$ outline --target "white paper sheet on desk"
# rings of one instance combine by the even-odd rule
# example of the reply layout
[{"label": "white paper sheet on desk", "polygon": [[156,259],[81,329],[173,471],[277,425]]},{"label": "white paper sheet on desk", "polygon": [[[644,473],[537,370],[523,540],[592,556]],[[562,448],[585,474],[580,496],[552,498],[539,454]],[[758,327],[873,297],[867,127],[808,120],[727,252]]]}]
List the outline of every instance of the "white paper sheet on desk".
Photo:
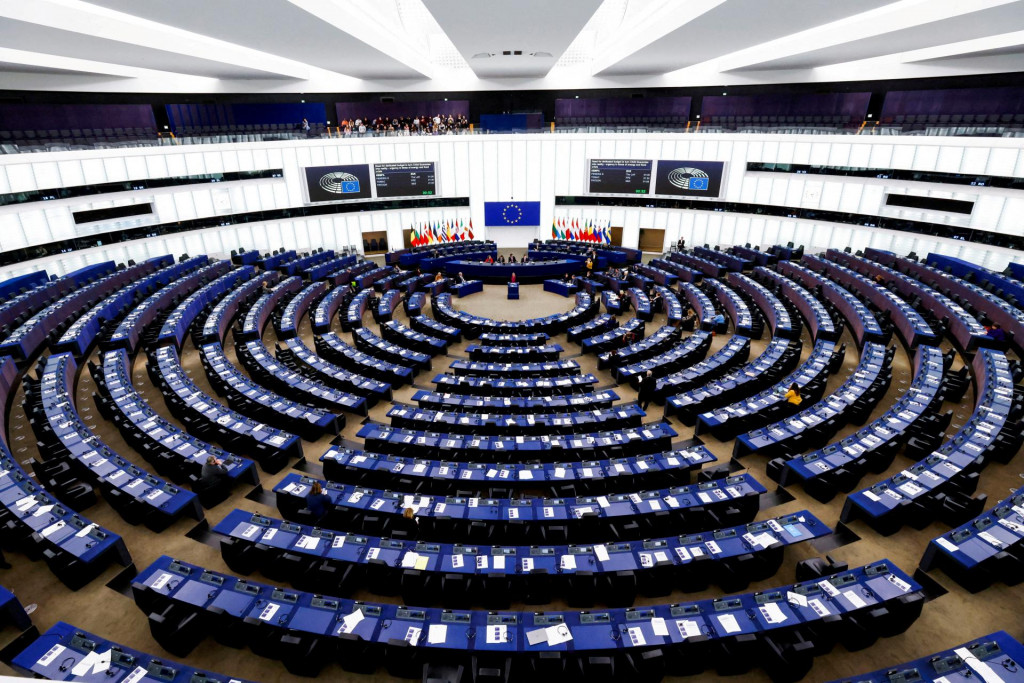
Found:
[{"label": "white paper sheet on desk", "polygon": [[76,676],[82,676],[101,673],[109,669],[111,660],[111,652],[109,649],[101,654],[95,651],[89,653],[84,657],[72,668],[71,673]]},{"label": "white paper sheet on desk", "polygon": [[728,634],[739,632],[741,630],[734,615],[730,614],[724,614],[717,617],[720,624]]},{"label": "white paper sheet on desk", "polygon": [[[47,513],[53,509],[54,505],[49,505],[41,506],[33,512],[33,517],[37,517]],[[18,506],[20,508],[22,507],[21,503],[26,500],[30,500],[34,502],[34,499],[28,498],[30,499],[22,499],[22,501],[19,501]]]},{"label": "white paper sheet on desk", "polygon": [[428,628],[428,636],[427,640],[428,644],[442,644],[446,642],[447,634],[447,624],[431,624]]},{"label": "white paper sheet on desk", "polygon": [[507,642],[507,626],[503,624],[491,625],[486,627],[486,642],[489,644],[495,644]]},{"label": "white paper sheet on desk", "polygon": [[607,549],[604,545],[594,545],[594,551],[596,556],[599,561],[604,562],[609,561],[609,555]]},{"label": "white paper sheet on desk", "polygon": [[806,597],[800,594],[791,591],[787,591],[787,600],[792,604],[800,606],[807,606],[808,602]]},{"label": "white paper sheet on desk", "polygon": [[402,568],[414,568],[419,558],[418,554],[410,551],[405,554],[402,559],[401,564]]},{"label": "white paper sheet on desk", "polygon": [[652,631],[656,636],[669,637],[669,632],[664,618],[656,617],[651,620]]},{"label": "white paper sheet on desk", "polygon": [[47,538],[51,535],[64,528],[66,524],[63,520],[59,520],[42,530],[40,533],[43,538]]},{"label": "white paper sheet on desk", "polygon": [[771,624],[781,623],[787,620],[787,618],[777,603],[765,603],[759,608],[766,621]]},{"label": "white paper sheet on desk", "polygon": [[347,633],[351,632],[363,619],[364,617],[363,613],[358,609],[342,619],[342,632]]},{"label": "white paper sheet on desk", "polygon": [[548,645],[552,646],[571,641],[573,637],[568,626],[564,624],[556,624],[543,629]]},{"label": "white paper sheet on desk", "polygon": [[697,622],[693,620],[684,619],[680,619],[675,622],[681,636],[685,638],[702,636],[700,628]]}]

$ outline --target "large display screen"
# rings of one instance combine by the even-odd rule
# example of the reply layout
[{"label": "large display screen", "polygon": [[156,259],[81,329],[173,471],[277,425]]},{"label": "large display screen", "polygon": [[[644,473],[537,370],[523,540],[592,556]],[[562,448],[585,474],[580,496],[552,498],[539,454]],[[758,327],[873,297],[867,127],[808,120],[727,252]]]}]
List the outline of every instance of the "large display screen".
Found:
[{"label": "large display screen", "polygon": [[435,166],[434,162],[402,162],[400,163],[377,163],[373,165],[376,196],[380,198],[393,197],[436,195]]},{"label": "large display screen", "polygon": [[591,159],[588,192],[594,194],[649,194],[651,186],[652,160],[604,159]]},{"label": "large display screen", "polygon": [[356,165],[342,165],[311,167],[305,167],[305,171],[309,202],[321,202],[366,199],[372,199],[372,190],[368,163]]},{"label": "large display screen", "polygon": [[688,161],[658,160],[654,195],[718,197],[720,193],[724,166],[724,162],[716,161]]}]

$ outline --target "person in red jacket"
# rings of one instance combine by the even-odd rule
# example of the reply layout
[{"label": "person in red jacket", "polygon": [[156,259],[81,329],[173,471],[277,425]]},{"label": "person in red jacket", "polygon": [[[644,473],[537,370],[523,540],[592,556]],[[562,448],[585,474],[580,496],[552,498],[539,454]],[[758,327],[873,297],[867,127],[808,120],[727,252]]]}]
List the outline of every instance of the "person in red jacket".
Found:
[{"label": "person in red jacket", "polygon": [[510,279],[510,283],[516,283],[516,274],[513,272],[511,275]]}]

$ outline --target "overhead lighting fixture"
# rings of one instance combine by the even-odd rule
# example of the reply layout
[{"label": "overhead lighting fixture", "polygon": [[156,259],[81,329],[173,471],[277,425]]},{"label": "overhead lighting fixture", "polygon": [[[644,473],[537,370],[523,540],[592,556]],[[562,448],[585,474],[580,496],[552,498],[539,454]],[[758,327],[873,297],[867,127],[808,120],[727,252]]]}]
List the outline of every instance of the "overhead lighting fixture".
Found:
[{"label": "overhead lighting fixture", "polygon": [[482,52],[480,53],[475,54],[471,57],[474,59],[482,59],[489,58],[495,55],[491,54],[493,53]]},{"label": "overhead lighting fixture", "polygon": [[537,52],[531,53],[531,56],[539,58],[551,58],[553,57],[552,53],[540,51],[542,52]]}]

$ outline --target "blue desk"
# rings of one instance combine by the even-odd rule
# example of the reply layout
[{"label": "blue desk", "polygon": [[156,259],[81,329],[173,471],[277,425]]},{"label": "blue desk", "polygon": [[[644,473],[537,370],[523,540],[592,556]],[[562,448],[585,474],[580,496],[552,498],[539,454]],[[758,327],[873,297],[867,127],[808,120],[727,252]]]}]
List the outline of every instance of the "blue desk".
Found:
[{"label": "blue desk", "polygon": [[4,622],[14,627],[20,631],[24,631],[31,627],[31,620],[24,608],[16,596],[11,591],[0,585],[0,613]]},{"label": "blue desk", "polygon": [[698,322],[696,326],[703,330],[711,331],[716,311],[710,298],[694,284],[690,283],[680,283],[679,288],[679,293],[685,296],[689,304],[694,310]]},{"label": "blue desk", "polygon": [[173,343],[176,348],[181,348],[184,338],[193,322],[202,310],[239,284],[248,281],[257,275],[254,266],[243,266],[234,269],[189,294],[165,319],[157,338],[159,344]]},{"label": "blue desk", "polygon": [[650,336],[614,351],[605,351],[598,355],[598,369],[610,368],[613,372],[620,367],[641,361],[666,351],[680,340],[680,329],[669,326],[663,326]]},{"label": "blue desk", "polygon": [[809,292],[797,283],[771,270],[758,266],[753,271],[755,277],[771,285],[779,286],[781,292],[789,301],[793,303],[807,324],[812,340],[818,340],[837,341],[841,335],[842,329],[835,324],[825,306]]},{"label": "blue desk", "polygon": [[307,313],[313,302],[324,294],[328,290],[325,282],[314,282],[306,286],[293,297],[285,307],[279,319],[276,323],[276,332],[279,339],[286,340],[296,337],[298,324]]},{"label": "blue desk", "polygon": [[444,453],[447,459],[477,461],[504,454],[510,462],[540,457],[545,453],[567,451],[582,459],[597,459],[619,455],[633,455],[670,450],[672,439],[679,435],[666,423],[654,423],[620,430],[589,433],[547,434],[540,436],[490,436],[478,434],[466,435],[394,428],[388,425],[371,422],[362,426],[357,435],[365,440],[367,450],[397,455],[414,454],[418,455]]},{"label": "blue desk", "polygon": [[697,363],[704,359],[711,345],[712,339],[711,334],[702,330],[698,330],[690,336],[674,345],[666,351],[655,356],[621,365],[612,372],[620,384],[628,383],[637,388],[639,376],[651,372],[652,377],[657,379],[669,374],[676,373]]},{"label": "blue desk", "polygon": [[862,348],[867,341],[887,345],[892,333],[884,332],[873,312],[848,290],[844,287],[796,262],[782,260],[778,265],[779,272],[813,290],[820,289],[824,298],[834,306],[846,320],[857,343],[858,348]]},{"label": "blue desk", "polygon": [[175,486],[135,466],[117,454],[86,426],[75,408],[74,401],[77,367],[72,354],[63,353],[47,357],[38,385],[29,393],[27,407],[33,418],[33,428],[38,439],[45,445],[44,454],[47,459],[65,459],[74,471],[99,489],[121,515],[133,521],[142,521],[154,531],[162,531],[181,516],[201,520],[203,515],[195,494]]},{"label": "blue desk", "polygon": [[[750,309],[745,300],[738,295],[735,290],[718,280],[708,279],[706,284],[713,289],[722,309],[732,321],[735,335],[758,339],[762,336],[763,328],[759,321],[755,335],[754,321]],[[713,327],[714,312],[710,323]]]},{"label": "blue desk", "polygon": [[352,254],[344,256],[337,257],[325,263],[320,263],[309,268],[302,273],[303,277],[312,282],[326,279],[331,273],[335,273],[356,264],[358,260],[357,255]]},{"label": "blue desk", "polygon": [[[255,485],[259,479],[254,462],[218,448],[190,434],[159,415],[135,389],[132,383],[127,353],[122,348],[105,352],[102,358],[102,377],[94,377],[100,393],[98,403],[101,413],[109,419],[120,414],[121,420],[113,420],[127,441],[148,458],[164,467],[171,463],[182,475],[200,477],[202,466],[209,454],[223,461],[231,479]],[[166,384],[191,409],[197,412],[218,435],[223,435],[222,429],[230,431],[233,437],[223,439],[230,443],[245,446],[245,451],[259,454],[272,447],[277,450],[268,439],[279,432],[271,428],[257,429],[258,423],[232,413],[199,391],[183,373],[179,371],[177,378]],[[185,396],[176,392],[190,385],[194,391]],[[168,348],[165,353],[174,356],[174,351]],[[231,421],[224,419],[224,415],[232,415]]]},{"label": "blue desk", "polygon": [[509,282],[507,286],[507,299],[512,300],[519,300],[519,282]]},{"label": "blue desk", "polygon": [[722,265],[732,272],[741,272],[745,270],[749,270],[753,265],[752,260],[737,255],[698,246],[693,248],[693,253],[700,257]]},{"label": "blue desk", "polygon": [[532,363],[556,361],[564,350],[559,344],[553,344],[541,346],[526,346],[522,345],[504,346],[493,346],[477,344],[470,344],[466,349],[472,361],[481,361],[489,363]]},{"label": "blue desk", "polygon": [[[437,587],[445,573],[493,579],[497,575],[513,581],[516,602],[532,589],[529,583],[554,580],[568,593],[577,571],[601,575],[625,571],[634,572],[641,591],[646,595],[662,575],[671,574],[675,585],[698,586],[698,572],[725,582],[738,573],[749,581],[753,572],[764,576],[780,566],[784,548],[833,533],[826,525],[805,510],[771,519],[723,529],[637,541],[604,544],[608,558],[599,559],[593,549],[573,544],[548,544],[537,546],[501,546],[427,542],[333,532],[236,509],[213,527],[212,531],[230,540],[221,549],[228,565],[236,564],[245,569],[271,567],[285,553],[338,566],[347,575],[358,569],[361,577],[350,582],[353,587],[378,584],[373,573],[394,568],[414,570],[403,583],[420,575],[419,587],[402,586],[406,604],[426,605],[442,603],[436,589],[432,596],[424,590],[428,584]],[[733,570],[732,561],[742,555],[751,555],[765,564],[754,570],[751,563]],[[232,562],[246,551],[251,556],[243,562]],[[296,575],[285,579],[295,582],[303,577]],[[635,583],[630,597],[635,598],[637,592]],[[477,558],[490,559],[486,564]],[[493,562],[499,556],[504,562]]]},{"label": "blue desk", "polygon": [[30,273],[14,277],[0,283],[0,298],[6,301],[16,296],[21,293],[35,289],[44,285],[49,281],[49,277],[44,269]]},{"label": "blue desk", "polygon": [[[274,635],[291,634],[295,644],[270,650],[291,668],[297,666],[310,676],[336,657],[358,668],[360,661],[384,662],[390,674],[409,676],[428,662],[448,662],[454,657],[516,656],[519,661],[558,653],[567,658],[630,655],[634,660],[653,650],[671,652],[669,673],[695,672],[714,661],[709,655],[723,647],[748,653],[765,639],[787,642],[812,628],[816,645],[826,651],[836,642],[854,642],[863,633],[894,635],[905,631],[919,616],[924,599],[922,587],[888,559],[820,579],[754,593],[675,604],[658,604],[639,608],[554,612],[520,612],[406,607],[392,604],[367,603],[282,589],[228,575],[162,556],[140,572],[131,586],[135,601],[144,612],[161,611],[173,605],[179,613],[203,613],[220,606],[223,630],[236,630],[247,616],[250,624]],[[474,563],[512,565],[504,548],[498,556],[465,553]],[[614,556],[607,546],[596,546],[581,552],[612,564]],[[765,666],[784,667],[792,655],[787,658],[750,657]],[[192,645],[208,635],[224,636],[224,632],[207,628],[189,636]],[[413,551],[425,555],[428,567],[438,552],[428,544]],[[811,651],[798,661],[805,671],[811,665]],[[327,640],[329,646],[317,649],[308,646],[314,641]],[[242,641],[266,653],[255,640]],[[720,669],[737,663],[719,660]]]},{"label": "blue desk", "polygon": [[483,333],[539,333],[557,334],[590,319],[597,314],[598,302],[587,293],[576,293],[576,305],[570,312],[520,321],[497,320],[475,316],[453,308],[450,294],[442,294],[432,298],[432,309],[435,318],[448,325],[462,329],[464,336],[468,339],[476,338]]},{"label": "blue desk", "polygon": [[584,270],[584,259],[573,257],[545,261],[534,260],[532,256],[528,263],[505,264],[493,264],[477,261],[453,260],[444,264],[444,271],[448,277],[455,277],[459,272],[469,279],[481,280],[487,283],[507,283],[514,272],[518,281],[528,283],[540,282],[546,279],[562,277],[567,273],[578,273]]},{"label": "blue desk", "polygon": [[425,315],[410,315],[410,325],[413,330],[441,340],[447,344],[453,344],[461,342],[462,338],[462,334],[460,329],[447,325]]},{"label": "blue desk", "polygon": [[380,331],[384,339],[397,344],[432,357],[441,354],[446,354],[448,349],[448,341],[433,336],[429,334],[406,326],[394,320],[390,320],[380,325]]},{"label": "blue desk", "polygon": [[429,370],[431,366],[431,356],[384,340],[365,328],[359,328],[352,331],[353,339],[356,347],[384,361],[409,367],[413,369],[414,374],[422,370]]},{"label": "blue desk", "polygon": [[604,351],[625,346],[629,343],[626,339],[626,335],[631,335],[635,338],[642,339],[645,333],[645,324],[640,318],[632,318],[619,326],[605,332],[580,339],[579,341],[583,353],[593,353],[598,354]]},{"label": "blue desk", "polygon": [[549,335],[545,333],[531,333],[509,334],[485,333],[479,336],[479,341],[482,345],[489,346],[537,346],[545,344],[549,340]]},{"label": "blue desk", "polygon": [[790,339],[799,339],[801,329],[799,320],[793,320],[788,311],[774,294],[762,285],[751,278],[737,272],[730,272],[727,279],[728,283],[738,290],[748,295],[761,310],[770,327],[773,337],[778,337]]},{"label": "blue desk", "polygon": [[[700,407],[704,410],[697,416],[695,434],[709,432],[721,440],[727,440],[731,434],[761,426],[781,414],[787,416],[798,411],[798,406],[789,403],[784,397],[787,390],[795,383],[801,388],[801,392],[808,404],[815,403],[824,390],[836,346],[834,342],[818,341],[814,346],[808,358],[789,374],[755,395],[736,400],[736,392],[724,392],[720,400],[706,396]],[[734,453],[739,457],[748,452],[742,437],[736,441]],[[759,378],[753,378],[754,382],[762,386]]]},{"label": "blue desk", "polygon": [[491,378],[506,377],[514,379],[522,379],[542,377],[569,377],[581,374],[580,365],[576,360],[563,360],[529,363],[531,362],[518,363],[484,362],[456,360],[450,363],[449,369],[457,376],[483,376]]},{"label": "blue desk", "polygon": [[317,354],[329,361],[354,372],[380,381],[396,387],[406,383],[411,383],[414,373],[412,368],[406,366],[383,361],[376,357],[358,350],[347,343],[333,332],[313,338]]},{"label": "blue desk", "polygon": [[[346,332],[362,327],[362,318],[366,311],[369,305],[370,299],[373,295],[372,289],[363,289],[350,298],[345,314],[341,322],[341,329]],[[329,325],[319,327],[318,333],[325,333],[330,329]],[[346,296],[344,292],[338,296]],[[355,290],[345,290],[346,292]]]},{"label": "blue desk", "polygon": [[239,253],[233,254],[231,256],[231,263],[235,265],[256,265],[261,258],[259,252],[254,250],[245,251],[240,249]]},{"label": "blue desk", "polygon": [[841,515],[843,522],[862,519],[882,535],[892,534],[910,520],[912,512],[932,519],[937,494],[959,490],[991,459],[1006,461],[1015,454],[1021,443],[1021,430],[1009,417],[1014,394],[1014,386],[1007,357],[1001,352],[983,348],[978,350],[972,363],[978,399],[971,417],[961,429],[938,449],[917,464],[886,480],[848,496]]},{"label": "blue desk", "polygon": [[463,462],[379,454],[333,446],[320,458],[326,479],[364,487],[388,488],[395,485],[396,476],[410,483],[420,493],[451,495],[470,487],[493,498],[497,490],[510,491],[520,488],[533,489],[547,487],[555,495],[565,495],[567,491],[577,496],[638,490],[648,484],[677,485],[690,483],[691,474],[717,459],[701,444],[684,449],[644,455],[585,461],[534,463]]},{"label": "blue desk", "polygon": [[[671,415],[673,411],[687,404],[687,400],[680,401],[676,395],[698,386],[703,386],[710,379],[723,375],[746,361],[750,353],[750,338],[734,336],[720,349],[710,357],[692,366],[666,376],[657,381],[655,393],[657,397],[666,399],[666,416]],[[770,358],[777,354],[781,355],[789,345],[786,340],[773,340],[761,356]]]},{"label": "blue desk", "polygon": [[[610,527],[625,519],[638,523],[627,530],[619,527],[619,538],[628,535],[636,539],[750,522],[757,512],[760,496],[767,490],[746,473],[715,481],[636,492],[597,496],[545,498],[485,498],[413,494],[354,486],[332,482],[320,482],[324,492],[332,501],[323,524],[326,528],[336,528],[335,519],[348,519],[364,525],[364,529],[379,528],[383,519],[402,517],[405,508],[414,507],[417,513],[420,539],[453,542],[473,542],[469,522],[478,521],[492,527],[493,538],[518,539],[521,543],[541,542],[546,527],[569,526],[569,537],[580,543],[606,541],[610,536]],[[315,478],[289,473],[274,489],[278,509],[286,519],[299,519]]]},{"label": "blue desk", "polygon": [[[740,436],[735,443],[734,452],[738,457],[752,452],[768,458],[783,452],[803,450],[795,446],[809,430],[816,430],[814,439],[831,439],[842,425],[851,422],[862,425],[891,381],[890,360],[885,348],[880,345],[869,343],[864,346],[858,366],[847,380],[831,394],[813,405],[801,404],[799,412],[761,428]],[[776,393],[780,393],[785,385],[781,381],[777,386]],[[874,399],[864,398],[873,395]]]},{"label": "blue desk", "polygon": [[623,310],[622,301],[618,293],[608,290],[601,292],[601,299],[607,313],[607,314],[617,316],[621,314]]},{"label": "blue desk", "polygon": [[297,258],[297,254],[295,250],[288,250],[281,253],[266,257],[258,262],[264,270],[274,270],[285,264],[294,260]]},{"label": "blue desk", "polygon": [[398,307],[402,299],[402,295],[400,291],[395,288],[385,292],[379,297],[376,309],[373,313],[375,320],[379,323],[385,322],[391,320],[394,312]]},{"label": "blue desk", "polygon": [[437,390],[447,393],[493,396],[528,396],[540,394],[557,395],[587,392],[591,392],[598,379],[591,374],[555,377],[551,378],[520,378],[510,379],[442,374],[437,376],[432,380],[437,386]]},{"label": "blue desk", "polygon": [[303,374],[310,376],[321,383],[332,387],[340,391],[361,396],[366,399],[366,408],[372,407],[379,400],[392,400],[392,386],[386,382],[370,378],[340,367],[314,353],[298,336],[286,341],[286,348],[277,350],[277,357],[290,365],[295,365],[304,370]]},{"label": "blue desk", "polygon": [[411,430],[443,431],[450,433],[493,435],[512,433],[512,435],[571,434],[639,427],[645,414],[636,403],[623,406],[584,412],[560,413],[548,413],[535,415],[499,414],[494,415],[446,411],[404,406],[392,406],[387,413],[393,427]]},{"label": "blue desk", "polygon": [[942,681],[946,683],[974,683],[979,680],[1000,681],[1007,683],[1024,683],[1024,670],[1020,665],[1024,660],[1024,646],[1004,631],[999,631],[946,650],[902,664],[887,667],[874,672],[836,680],[831,683],[892,683],[896,681]]},{"label": "blue desk", "polygon": [[460,298],[483,291],[483,280],[469,280],[459,284],[452,284],[448,289]]},{"label": "blue desk", "polygon": [[1024,486],[987,511],[949,532],[944,533],[932,540],[926,548],[919,567],[926,572],[939,569],[973,594],[999,581],[1016,583],[1020,568],[1019,562],[1007,556],[1006,550],[1019,548],[1024,536]]},{"label": "blue desk", "polygon": [[548,292],[552,292],[567,297],[575,294],[578,289],[577,286],[571,283],[567,283],[560,279],[546,279],[543,284],[543,291]]},{"label": "blue desk", "polygon": [[[14,657],[11,664],[19,672],[50,680],[65,681],[124,683],[160,681],[167,683],[247,683],[241,679],[209,673],[184,664],[166,660],[163,654],[156,656],[145,653],[106,639],[60,620]],[[105,663],[109,659],[107,666],[97,664],[101,658]]]},{"label": "blue desk", "polygon": [[423,408],[440,409],[456,409],[468,412],[523,413],[540,413],[566,410],[572,408],[580,410],[606,408],[619,399],[618,395],[613,391],[604,391],[593,393],[581,393],[558,396],[517,397],[477,396],[457,394],[443,394],[419,389],[411,398]]},{"label": "blue desk", "polygon": [[953,257],[932,253],[928,253],[926,260],[928,264],[958,277],[965,279],[971,278],[974,283],[980,285],[991,284],[994,288],[1004,290],[1004,296],[1013,296],[1017,301],[1018,306],[1024,305],[1024,284],[1017,279],[1005,276],[967,261]]},{"label": "blue desk", "polygon": [[287,276],[298,275],[303,275],[313,268],[320,264],[333,260],[336,253],[332,250],[328,250],[323,252],[314,253],[287,263],[284,267],[280,268]]},{"label": "blue desk", "polygon": [[228,396],[229,400],[245,410],[247,415],[262,422],[314,441],[327,433],[337,434],[340,430],[338,416],[328,411],[300,404],[273,392],[247,377],[227,359],[220,342],[200,346],[200,358],[209,381],[219,394]]},{"label": "blue desk", "polygon": [[847,487],[851,478],[855,481],[866,472],[869,467],[873,470],[883,469],[909,437],[908,430],[922,418],[935,411],[941,402],[940,390],[944,373],[943,354],[939,348],[928,346],[919,346],[914,357],[914,375],[910,386],[888,411],[854,434],[834,443],[804,455],[785,460],[772,461],[767,468],[768,474],[782,485],[801,483],[807,492],[819,501],[828,502],[837,494],[840,486]]},{"label": "blue desk", "polygon": [[404,303],[404,310],[410,317],[422,315],[424,306],[426,305],[427,297],[425,293],[421,292],[415,292],[415,293],[408,295]]},{"label": "blue desk", "polygon": [[[348,285],[338,285],[327,292],[318,302],[314,308],[310,318],[311,327],[314,334],[324,334],[330,331],[335,316],[338,310],[343,304],[345,296],[349,289]],[[366,293],[364,301],[365,310],[365,301],[370,296]],[[359,324],[361,324],[361,312],[360,314]]]},{"label": "blue desk", "polygon": [[[244,317],[241,330],[235,332],[235,338],[245,341],[261,338],[267,323],[271,315],[281,302],[289,298],[301,289],[303,284],[299,276],[291,276],[281,281],[269,291],[263,293],[249,309]],[[220,333],[216,340],[223,341],[226,325],[231,323],[237,310],[236,302],[243,300],[251,293],[247,287],[242,287],[219,303],[204,325],[204,333],[214,325]],[[246,285],[253,285],[252,281]],[[210,341],[215,340],[207,337]]]},{"label": "blue desk", "polygon": [[[260,422],[225,406],[199,389],[183,370],[177,352],[171,347],[161,347],[151,355],[148,366],[151,379],[178,414],[191,416],[193,420],[200,420],[221,436],[222,440],[252,453],[267,471],[277,471],[289,461],[302,456],[302,448],[298,436]],[[193,472],[198,474],[205,459],[202,447],[194,452],[179,445],[172,434],[163,434],[161,425],[151,425],[146,420],[144,427],[168,447],[180,448],[179,456],[188,453],[188,458],[193,461]],[[226,460],[225,464],[231,477],[245,476],[244,482],[253,475],[252,462],[235,456]]]}]

